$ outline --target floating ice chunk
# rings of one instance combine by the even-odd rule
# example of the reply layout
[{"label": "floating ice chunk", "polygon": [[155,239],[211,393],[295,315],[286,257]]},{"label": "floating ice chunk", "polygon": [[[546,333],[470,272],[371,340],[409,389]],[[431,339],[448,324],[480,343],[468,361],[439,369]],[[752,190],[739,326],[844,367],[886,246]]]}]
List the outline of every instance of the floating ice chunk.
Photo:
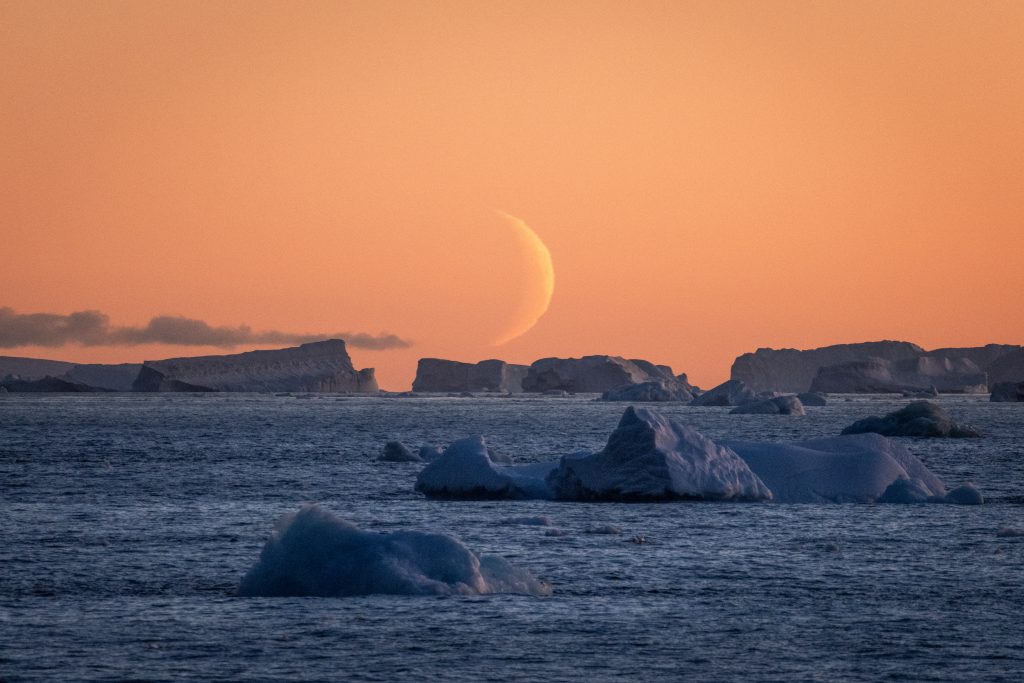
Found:
[{"label": "floating ice chunk", "polygon": [[475,499],[494,499],[509,498],[522,499],[551,497],[543,478],[556,466],[555,462],[513,466],[498,465],[492,460],[483,437],[476,436],[459,440],[448,446],[441,457],[427,465],[418,475],[415,489],[431,497]]},{"label": "floating ice chunk", "polygon": [[828,403],[827,396],[820,392],[805,392],[797,394],[797,397],[805,407],[811,406],[816,407],[826,406]]},{"label": "floating ice chunk", "polygon": [[382,461],[393,462],[421,462],[422,458],[418,455],[413,453],[400,441],[390,441],[385,444],[383,452],[379,459]]},{"label": "floating ice chunk", "polygon": [[884,503],[910,504],[934,502],[934,498],[921,484],[918,480],[913,480],[901,478],[893,482],[875,502]]},{"label": "floating ice chunk", "polygon": [[842,434],[855,434],[872,432],[888,436],[931,437],[949,438],[982,437],[981,432],[972,426],[954,422],[948,413],[940,405],[927,401],[916,401],[883,417],[873,416],[862,419],[843,429]]},{"label": "floating ice chunk", "polygon": [[282,519],[261,552],[259,559],[242,580],[238,593],[244,596],[343,596],[379,593],[413,595],[519,593],[538,596],[551,594],[550,586],[498,557],[478,556],[455,538],[448,535],[405,531],[382,534],[363,531],[319,506],[308,505]]},{"label": "floating ice chunk", "polygon": [[686,499],[738,500],[768,500],[773,495],[735,452],[716,444],[693,429],[673,421],[650,409],[629,407],[603,450],[590,456],[563,458],[546,479],[555,498],[565,500],[619,500],[628,501]]},{"label": "floating ice chunk", "polygon": [[1018,537],[1024,537],[1024,529],[1012,527],[1005,525],[1001,525],[996,532],[997,537],[1009,538]]},{"label": "floating ice chunk", "polygon": [[806,415],[804,407],[800,399],[792,395],[786,395],[742,404],[731,410],[729,414],[765,414],[788,415]]},{"label": "floating ice chunk", "polygon": [[729,380],[695,397],[689,405],[702,407],[715,406],[737,406],[758,400],[757,394],[740,380]]},{"label": "floating ice chunk", "polygon": [[971,483],[966,483],[951,490],[945,497],[945,502],[962,505],[980,505],[984,503],[984,498],[980,491]]},{"label": "floating ice chunk", "polygon": [[[914,490],[931,497],[941,497],[946,494],[942,482],[902,445],[874,433],[825,438],[796,443],[762,443],[735,441],[722,442],[735,451],[772,491],[776,502],[801,503],[842,502],[874,502],[883,496],[894,482],[903,478],[913,483]],[[906,493],[898,487],[890,495]]]}]

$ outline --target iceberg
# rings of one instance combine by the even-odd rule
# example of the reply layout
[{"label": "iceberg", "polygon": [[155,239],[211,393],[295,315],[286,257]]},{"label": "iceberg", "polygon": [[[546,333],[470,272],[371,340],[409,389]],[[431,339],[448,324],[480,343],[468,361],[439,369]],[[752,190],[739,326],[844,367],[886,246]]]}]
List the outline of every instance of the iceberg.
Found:
[{"label": "iceberg", "polygon": [[877,434],[862,434],[850,436],[830,437],[795,443],[763,443],[740,441],[726,441],[722,442],[733,449],[771,490],[777,503],[840,503],[855,502],[866,503],[879,501],[893,483],[900,479],[910,480],[930,497],[945,497],[945,489],[941,481],[902,445]]},{"label": "iceberg", "polygon": [[927,401],[916,401],[899,410],[888,414],[883,417],[873,416],[858,421],[842,430],[843,435],[873,432],[886,436],[930,437],[947,438],[974,438],[982,436],[981,432],[972,426],[954,422],[946,410],[938,405]]},{"label": "iceberg", "polygon": [[242,580],[238,591],[241,596],[281,597],[304,596],[332,597],[374,594],[425,595],[470,595],[509,593],[543,596],[551,593],[551,585],[498,557],[477,555],[456,538],[443,534],[408,531],[377,533],[364,531],[317,505],[306,505],[297,512],[285,516],[279,523],[264,547],[258,560]]},{"label": "iceberg", "polygon": [[551,462],[523,465],[503,465],[494,461],[483,437],[475,436],[456,441],[449,445],[441,456],[426,466],[417,477],[415,489],[429,497],[465,499],[530,499],[551,497],[543,479],[557,463]]},{"label": "iceberg", "polygon": [[604,401],[660,402],[679,401],[690,401],[695,397],[692,392],[678,385],[660,380],[654,380],[637,384],[628,385],[604,392],[600,399]]},{"label": "iceberg", "polygon": [[683,499],[726,500],[767,500],[772,498],[771,492],[736,453],[711,441],[695,430],[665,417],[653,410],[631,407],[626,410],[603,450],[590,456],[562,458],[546,478],[554,498],[561,500],[592,501],[649,501]]},{"label": "iceberg", "polygon": [[804,392],[797,394],[797,397],[805,407],[809,406],[818,407],[826,406],[828,403],[827,396],[820,392]]},{"label": "iceberg", "polygon": [[695,397],[690,406],[706,407],[719,406],[737,406],[755,401],[759,398],[756,393],[739,380],[729,380]]},{"label": "iceberg", "polygon": [[413,452],[403,443],[399,441],[388,441],[385,445],[379,460],[389,462],[422,462],[423,458],[419,455]]},{"label": "iceberg", "polygon": [[729,414],[764,414],[787,415],[805,415],[804,406],[798,397],[791,395],[786,395],[742,404],[731,410]]},{"label": "iceberg", "polygon": [[947,493],[943,482],[902,444],[875,433],[854,434],[792,443],[769,443],[727,440],[716,442],[652,409],[629,407],[603,449],[595,454],[579,452],[554,461],[523,465],[501,465],[493,460],[482,437],[473,437],[454,442],[441,457],[425,467],[417,478],[416,489],[429,497],[464,499],[551,499],[563,501],[603,501],[646,502],[680,500],[770,501],[780,503],[934,503],[981,504],[984,497],[969,483]]},{"label": "iceberg", "polygon": [[990,402],[1024,402],[1024,381],[1019,382],[1000,382],[993,385],[990,398]]}]

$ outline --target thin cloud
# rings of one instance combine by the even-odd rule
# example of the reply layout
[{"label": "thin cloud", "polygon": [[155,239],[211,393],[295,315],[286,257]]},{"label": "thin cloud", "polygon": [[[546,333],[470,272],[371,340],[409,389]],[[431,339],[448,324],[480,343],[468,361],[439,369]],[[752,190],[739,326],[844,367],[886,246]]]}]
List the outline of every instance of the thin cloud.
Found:
[{"label": "thin cloud", "polygon": [[131,346],[147,344],[162,344],[182,346],[207,346],[230,348],[242,345],[285,344],[299,344],[333,338],[344,339],[349,346],[372,350],[381,350],[410,347],[410,342],[392,334],[384,333],[376,335],[364,333],[342,332],[327,334],[300,334],[273,330],[257,331],[246,325],[236,326],[213,326],[201,320],[174,316],[160,316],[152,318],[144,327],[111,326],[108,315],[94,310],[76,312],[66,315],[47,313],[20,314],[8,307],[0,307],[0,348],[13,348],[23,346],[58,347],[73,344],[88,346]]}]

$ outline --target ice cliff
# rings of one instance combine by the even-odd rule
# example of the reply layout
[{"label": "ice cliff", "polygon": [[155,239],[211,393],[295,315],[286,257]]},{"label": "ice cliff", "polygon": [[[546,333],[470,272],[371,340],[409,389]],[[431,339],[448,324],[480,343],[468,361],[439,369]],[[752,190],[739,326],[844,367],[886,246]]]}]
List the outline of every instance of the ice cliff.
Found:
[{"label": "ice cliff", "polygon": [[346,349],[344,341],[335,339],[304,344],[298,347],[224,355],[172,359],[145,362],[133,385],[134,391],[322,392],[353,392],[370,393],[378,391],[373,369],[355,370]]},{"label": "ice cliff", "polygon": [[522,381],[528,370],[528,366],[511,364],[495,359],[481,361],[476,364],[435,358],[421,358],[418,363],[416,375],[412,386],[413,392],[479,392],[484,391],[517,393],[522,391]]}]

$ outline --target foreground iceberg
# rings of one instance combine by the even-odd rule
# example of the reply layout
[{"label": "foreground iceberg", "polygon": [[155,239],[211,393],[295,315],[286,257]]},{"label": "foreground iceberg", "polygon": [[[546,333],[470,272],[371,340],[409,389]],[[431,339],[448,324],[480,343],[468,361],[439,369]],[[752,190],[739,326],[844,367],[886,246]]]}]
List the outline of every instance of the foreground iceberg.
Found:
[{"label": "foreground iceberg", "polygon": [[261,552],[259,559],[242,580],[239,590],[240,595],[269,597],[308,596],[332,597],[379,593],[413,595],[516,593],[541,596],[550,594],[551,586],[498,557],[477,555],[455,538],[447,535],[405,531],[389,533],[378,533],[363,531],[319,506],[308,505],[282,519]]},{"label": "foreground iceberg", "polygon": [[625,412],[603,450],[590,456],[563,458],[546,479],[555,499],[585,501],[595,500],[642,501],[683,499],[734,500],[769,500],[772,493],[734,452],[713,442],[691,428],[669,419],[650,409],[629,407]]}]

